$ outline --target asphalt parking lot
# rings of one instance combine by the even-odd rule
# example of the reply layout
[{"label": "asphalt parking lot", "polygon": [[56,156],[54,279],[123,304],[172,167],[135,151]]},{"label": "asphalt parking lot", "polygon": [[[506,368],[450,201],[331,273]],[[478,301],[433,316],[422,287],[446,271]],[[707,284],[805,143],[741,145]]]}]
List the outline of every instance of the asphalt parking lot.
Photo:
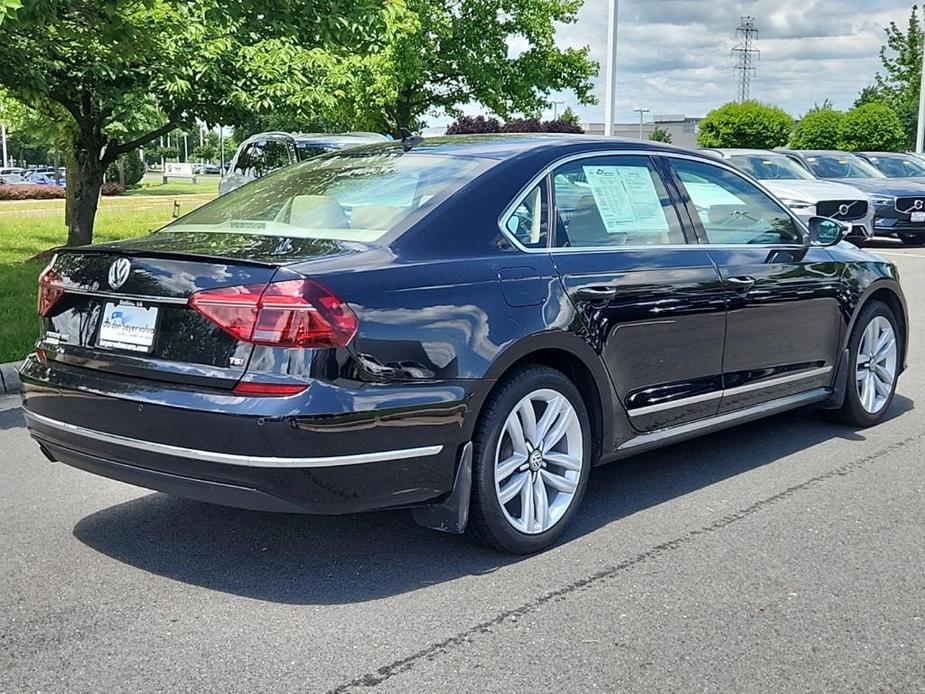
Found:
[{"label": "asphalt parking lot", "polygon": [[181,692],[420,692],[599,691],[820,692],[925,691],[925,408],[918,407],[925,380],[925,252],[882,241],[878,250],[899,263],[911,313],[911,356],[888,421],[864,432],[826,423],[809,410],[792,412],[595,470],[580,518],[557,547],[536,557],[514,558],[469,546],[463,539],[422,530],[406,512],[323,518],[258,514],[174,499],[47,462],[29,438],[14,400],[0,401],[0,692],[176,691]]}]

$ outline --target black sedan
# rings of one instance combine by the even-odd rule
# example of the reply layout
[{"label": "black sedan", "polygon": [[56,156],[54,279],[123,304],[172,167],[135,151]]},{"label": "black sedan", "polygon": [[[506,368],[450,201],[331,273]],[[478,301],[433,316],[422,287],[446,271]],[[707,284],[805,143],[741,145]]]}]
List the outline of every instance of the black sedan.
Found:
[{"label": "black sedan", "polygon": [[874,236],[897,237],[903,244],[915,246],[925,244],[925,182],[911,179],[890,178],[858,155],[837,151],[784,151],[786,155],[800,163],[818,178],[848,184],[870,194],[874,205]]},{"label": "black sedan", "polygon": [[189,498],[265,511],[331,513],[409,507],[424,526],[467,534],[502,550],[525,553],[549,546],[579,509],[591,466],[807,404],[859,427],[877,424],[888,410],[907,355],[907,312],[894,265],[841,241],[842,225],[820,217],[804,224],[766,191],[723,161],[668,146],[579,137],[535,135],[449,138],[375,146],[318,157],[242,187],[142,239],[61,251],[40,277],[41,338],[21,370],[27,425],[49,459],[119,480]]}]

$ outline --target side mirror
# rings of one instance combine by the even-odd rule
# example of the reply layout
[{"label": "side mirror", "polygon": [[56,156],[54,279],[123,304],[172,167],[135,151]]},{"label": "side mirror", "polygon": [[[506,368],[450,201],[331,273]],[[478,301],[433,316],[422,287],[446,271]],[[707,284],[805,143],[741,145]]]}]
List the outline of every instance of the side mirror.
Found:
[{"label": "side mirror", "polygon": [[825,247],[835,245],[841,241],[849,231],[848,227],[837,220],[825,217],[814,216],[808,220],[809,234],[809,244],[813,246],[820,246]]}]

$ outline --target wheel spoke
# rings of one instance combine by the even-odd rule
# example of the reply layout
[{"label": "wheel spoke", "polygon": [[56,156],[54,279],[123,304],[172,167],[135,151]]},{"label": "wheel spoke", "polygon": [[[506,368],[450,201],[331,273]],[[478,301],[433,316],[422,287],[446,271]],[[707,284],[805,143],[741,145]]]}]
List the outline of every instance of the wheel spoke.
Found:
[{"label": "wheel spoke", "polygon": [[510,482],[504,487],[500,489],[499,498],[502,504],[506,504],[512,500],[523,488],[528,481],[530,476],[530,472],[524,472],[512,478]]},{"label": "wheel spoke", "polygon": [[537,442],[544,440],[551,427],[559,416],[564,406],[567,406],[567,401],[561,396],[558,395],[547,403],[546,408],[536,426],[537,434]]},{"label": "wheel spoke", "polygon": [[517,468],[524,464],[527,460],[526,454],[515,451],[511,456],[497,465],[495,476],[496,481],[499,485],[511,475],[515,472]]},{"label": "wheel spoke", "polygon": [[522,424],[522,429],[524,437],[535,447],[538,441],[536,433],[537,429],[537,425],[535,413],[531,399],[525,398],[518,407],[517,414]]},{"label": "wheel spoke", "polygon": [[574,493],[577,488],[577,482],[555,474],[545,470],[541,470],[540,474],[544,482],[549,486],[562,492],[569,494]]},{"label": "wheel spoke", "polygon": [[869,373],[865,383],[866,394],[864,404],[865,402],[865,408],[868,412],[872,412],[875,408],[876,390],[874,384],[875,378],[873,373]]},{"label": "wheel spoke", "polygon": [[856,372],[856,381],[860,384],[865,380],[869,372],[868,368],[858,368]]},{"label": "wheel spoke", "polygon": [[867,355],[871,355],[874,353],[879,329],[876,320],[872,320],[866,328],[862,344],[863,346],[862,351]]},{"label": "wheel spoke", "polygon": [[888,384],[891,384],[893,380],[892,374],[885,368],[879,364],[875,364],[874,368],[874,372],[878,378],[878,380],[881,380]]},{"label": "wheel spoke", "polygon": [[521,489],[521,520],[524,526],[526,532],[532,532],[534,524],[534,502],[533,504],[534,495],[533,486],[531,478],[532,473],[525,473],[528,479]]},{"label": "wheel spoke", "polygon": [[562,453],[552,452],[548,452],[544,454],[544,458],[547,462],[567,470],[576,471],[581,471],[581,459]]},{"label": "wheel spoke", "polygon": [[566,406],[562,411],[560,415],[543,440],[542,447],[544,451],[549,451],[555,447],[565,434],[570,426],[575,413],[571,406]]},{"label": "wheel spoke", "polygon": [[534,504],[536,523],[536,529],[541,531],[546,529],[548,518],[548,498],[545,485],[541,477],[538,474],[533,484]]},{"label": "wheel spoke", "polygon": [[505,430],[509,434],[512,444],[515,453],[523,454],[526,458],[527,454],[528,456],[525,436],[522,424],[517,412],[513,412],[508,418],[505,425]]},{"label": "wheel spoke", "polygon": [[877,394],[882,397],[885,398],[889,397],[891,390],[891,385],[892,383],[891,379],[883,380],[878,374],[874,374],[873,379],[873,383]]},{"label": "wheel spoke", "polygon": [[883,362],[891,356],[895,350],[896,344],[895,340],[890,333],[889,339],[881,346],[877,350],[875,354],[874,361],[878,362]]}]

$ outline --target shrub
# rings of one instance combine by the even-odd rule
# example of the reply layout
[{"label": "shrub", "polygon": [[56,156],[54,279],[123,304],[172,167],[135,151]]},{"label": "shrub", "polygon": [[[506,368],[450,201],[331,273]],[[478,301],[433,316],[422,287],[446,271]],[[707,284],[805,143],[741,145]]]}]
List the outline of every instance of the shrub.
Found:
[{"label": "shrub", "polygon": [[501,130],[506,133],[528,133],[543,132],[543,128],[539,119],[533,118],[515,118],[505,123]]},{"label": "shrub", "polygon": [[792,118],[782,109],[755,101],[748,101],[741,103],[730,103],[720,107],[711,112],[701,121],[698,142],[701,147],[770,149],[787,144],[793,125]]},{"label": "shrub", "polygon": [[790,145],[791,149],[822,150],[830,150],[837,149],[839,144],[839,130],[844,114],[830,107],[825,107],[809,111],[796,125],[790,139]]},{"label": "shrub", "polygon": [[578,122],[560,117],[560,119],[545,121],[541,124],[541,132],[577,134],[583,134],[584,130]]},{"label": "shrub", "polygon": [[671,133],[665,128],[657,125],[653,130],[648,139],[651,141],[671,144],[673,139]]},{"label": "shrub", "polygon": [[23,200],[46,199],[60,199],[66,197],[65,187],[49,185],[0,185],[0,200]]},{"label": "shrub", "polygon": [[[106,171],[106,181],[121,182],[127,187],[131,187],[140,183],[143,178],[145,171],[145,166],[139,156],[137,151],[133,151],[121,156],[117,161],[110,164]],[[124,176],[124,182],[120,177],[120,165],[122,168],[122,172]]]},{"label": "shrub", "polygon": [[475,117],[469,116],[463,116],[459,118],[447,127],[446,135],[471,134],[496,133],[501,132],[501,126],[498,120],[494,118],[486,118],[480,115]]},{"label": "shrub", "polygon": [[125,191],[125,187],[116,181],[107,181],[102,186],[101,191],[101,195],[106,196],[122,195]]},{"label": "shrub", "polygon": [[888,104],[881,102],[872,102],[852,109],[842,118],[839,129],[839,149],[850,151],[904,151],[906,138],[902,123],[897,115]]}]

